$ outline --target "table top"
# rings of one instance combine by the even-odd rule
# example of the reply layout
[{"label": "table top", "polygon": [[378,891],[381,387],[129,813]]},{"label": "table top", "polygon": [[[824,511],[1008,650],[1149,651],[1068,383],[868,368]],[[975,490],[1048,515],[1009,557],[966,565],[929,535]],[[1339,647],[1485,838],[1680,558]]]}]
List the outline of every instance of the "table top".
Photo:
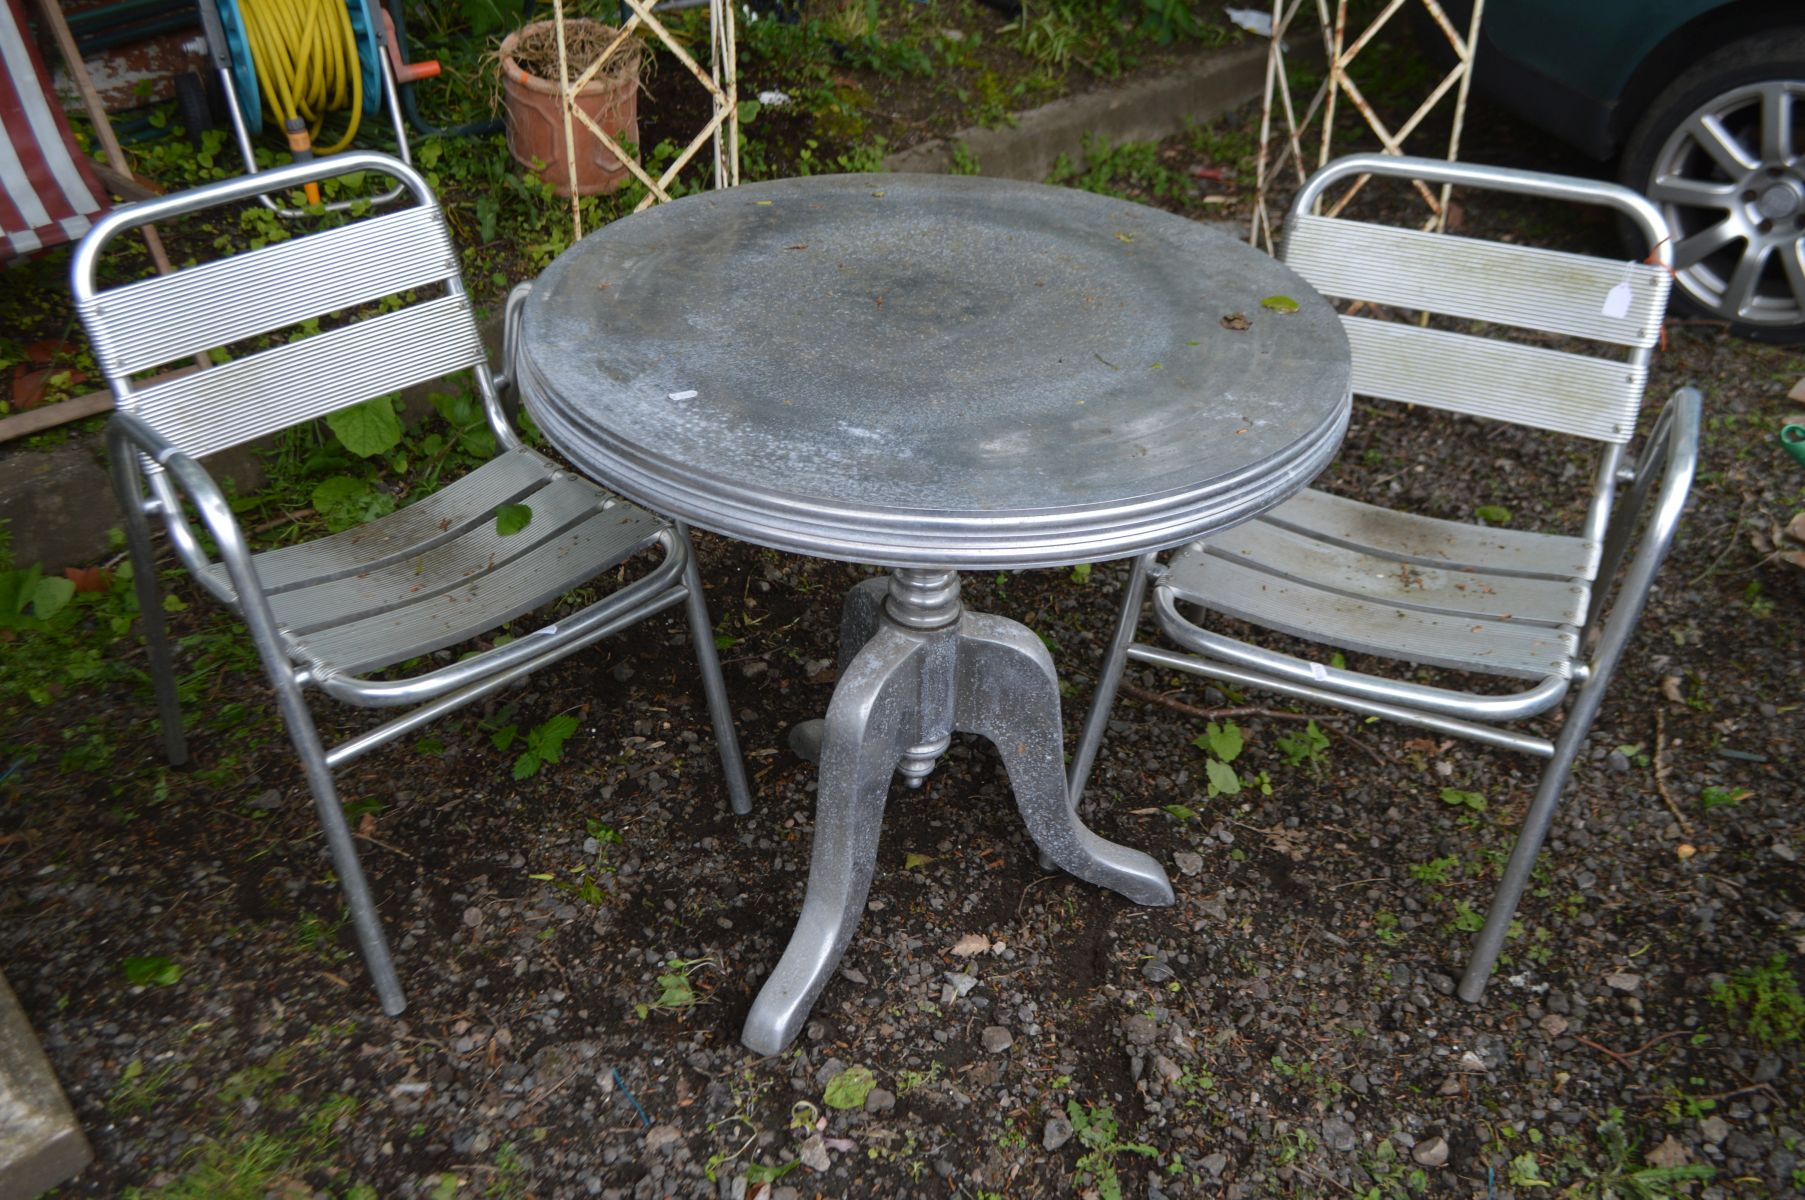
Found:
[{"label": "table top", "polygon": [[[550,442],[592,477],[653,510],[772,548],[888,566],[1035,567],[1100,560],[1178,544],[1260,513],[1300,489],[1335,453],[1348,416],[1350,367],[1346,340],[1332,307],[1284,265],[1207,226],[1129,202],[1061,188],[976,177],[863,175],[788,179],[693,195],[604,226],[559,257],[538,281],[524,309],[514,371],[528,409]],[[1296,312],[1262,307],[1269,296],[1296,301]]]}]

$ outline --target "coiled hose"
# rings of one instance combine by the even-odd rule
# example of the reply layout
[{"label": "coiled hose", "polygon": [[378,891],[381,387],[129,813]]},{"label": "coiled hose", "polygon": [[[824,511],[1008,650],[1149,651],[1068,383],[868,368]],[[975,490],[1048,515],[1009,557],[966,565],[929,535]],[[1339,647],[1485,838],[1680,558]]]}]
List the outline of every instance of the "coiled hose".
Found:
[{"label": "coiled hose", "polygon": [[327,112],[344,108],[350,114],[343,136],[330,146],[317,147],[317,154],[334,154],[349,145],[359,126],[363,104],[363,83],[355,35],[345,0],[236,0],[263,95],[284,126],[292,153],[299,160],[312,156]]}]

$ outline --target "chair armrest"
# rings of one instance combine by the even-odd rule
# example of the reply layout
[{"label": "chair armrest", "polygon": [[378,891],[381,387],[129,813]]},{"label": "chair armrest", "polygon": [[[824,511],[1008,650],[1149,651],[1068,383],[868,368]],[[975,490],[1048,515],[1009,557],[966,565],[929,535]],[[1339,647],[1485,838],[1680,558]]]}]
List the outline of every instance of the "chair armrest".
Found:
[{"label": "chair armrest", "polygon": [[523,306],[533,287],[531,281],[518,284],[509,293],[504,311],[503,334],[499,370],[490,371],[492,390],[484,392],[485,409],[492,430],[505,448],[518,448],[521,444],[517,431],[520,424],[520,393],[517,384],[517,358]]},{"label": "chair armrest", "polygon": [[[1588,632],[1598,638],[1598,660],[1593,663],[1593,674],[1607,676],[1645,601],[1654,576],[1669,549],[1688,496],[1697,465],[1702,397],[1697,389],[1687,385],[1673,395],[1658,416],[1628,489],[1621,497],[1609,525],[1587,621]],[[1647,501],[1658,482],[1660,494],[1652,512],[1644,518]],[[1602,626],[1598,623],[1608,601],[1611,609]],[[1636,553],[1623,565],[1633,543]]]},{"label": "chair armrest", "polygon": [[[213,538],[236,592],[236,597],[218,596],[243,619],[260,651],[268,678],[278,690],[293,683],[292,675],[283,675],[289,668],[281,655],[278,628],[254,564],[251,550],[223,492],[199,462],[163,438],[154,428],[132,414],[120,412],[111,417],[106,433],[110,454],[142,453],[157,463],[171,482],[168,497],[160,497],[166,509],[176,493],[185,494],[192,503],[203,526]],[[206,561],[180,507],[162,513],[186,568],[207,587]]]},{"label": "chair armrest", "polygon": [[161,466],[168,483],[153,490],[171,542],[185,568],[223,603],[236,607],[236,599],[215,587],[208,575],[209,560],[178,501],[184,495],[191,500],[202,523],[219,548],[221,558],[238,587],[229,559],[231,545],[237,547],[248,570],[251,552],[224,493],[200,463],[168,441],[155,428],[131,413],[115,412],[105,430],[110,455],[141,454]]}]

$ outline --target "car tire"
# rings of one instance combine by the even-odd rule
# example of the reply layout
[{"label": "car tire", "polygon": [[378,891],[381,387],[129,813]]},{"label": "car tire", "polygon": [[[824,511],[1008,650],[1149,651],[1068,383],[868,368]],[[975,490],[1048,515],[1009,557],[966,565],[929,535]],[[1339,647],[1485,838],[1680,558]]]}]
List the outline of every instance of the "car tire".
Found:
[{"label": "car tire", "polygon": [[1805,29],[1788,29],[1732,43],[1710,54],[1676,77],[1655,99],[1625,142],[1619,179],[1656,203],[1673,232],[1675,280],[1672,294],[1676,308],[1728,322],[1734,332],[1769,341],[1805,342]]}]

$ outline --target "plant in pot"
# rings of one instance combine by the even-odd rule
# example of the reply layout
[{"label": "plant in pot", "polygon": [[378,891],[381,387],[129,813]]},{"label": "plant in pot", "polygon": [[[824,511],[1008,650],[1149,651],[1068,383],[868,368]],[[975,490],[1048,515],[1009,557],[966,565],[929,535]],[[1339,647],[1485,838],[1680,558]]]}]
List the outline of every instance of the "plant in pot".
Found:
[{"label": "plant in pot", "polygon": [[[567,197],[573,193],[570,164],[567,159],[566,120],[560,106],[558,25],[552,21],[535,21],[506,36],[498,52],[507,125],[506,137],[511,156],[551,185],[556,194]],[[575,105],[620,144],[637,143],[637,102],[641,62],[641,42],[629,35],[576,95]],[[612,191],[625,181],[629,170],[574,114],[568,126],[575,151],[575,195],[588,195]],[[620,36],[616,28],[591,19],[575,17],[564,22],[564,63],[573,82]]]}]

